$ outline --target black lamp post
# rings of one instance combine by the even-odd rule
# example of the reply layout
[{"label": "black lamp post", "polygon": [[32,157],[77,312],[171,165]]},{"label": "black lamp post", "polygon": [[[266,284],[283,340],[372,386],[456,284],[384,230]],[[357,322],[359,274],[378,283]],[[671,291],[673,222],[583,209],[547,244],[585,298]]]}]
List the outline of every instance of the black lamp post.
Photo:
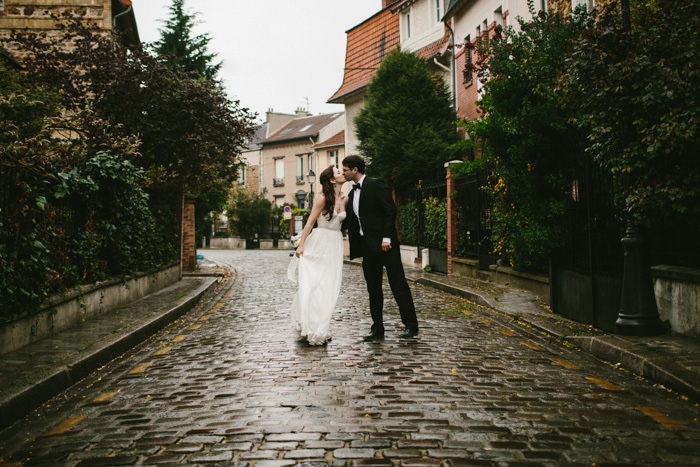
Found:
[{"label": "black lamp post", "polygon": [[309,209],[310,211],[313,206],[313,193],[314,195],[313,189],[316,178],[314,171],[310,169],[307,175],[307,179],[310,185],[309,204]]},{"label": "black lamp post", "polygon": [[628,207],[625,236],[621,240],[624,250],[624,265],[621,302],[617,320],[615,324],[615,332],[622,335],[645,336],[651,336],[666,333],[666,328],[659,316],[654,293],[650,262],[648,257],[647,248],[638,230],[637,224]]}]

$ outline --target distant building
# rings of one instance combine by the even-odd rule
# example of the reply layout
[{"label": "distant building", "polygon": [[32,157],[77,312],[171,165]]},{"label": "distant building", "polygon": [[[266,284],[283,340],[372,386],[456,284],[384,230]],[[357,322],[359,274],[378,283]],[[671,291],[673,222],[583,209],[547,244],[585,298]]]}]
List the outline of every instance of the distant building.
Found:
[{"label": "distant building", "polygon": [[244,187],[251,193],[258,194],[262,194],[264,189],[263,178],[263,164],[262,141],[298,116],[308,114],[298,109],[296,114],[275,113],[272,108],[266,112],[266,120],[257,126],[253,136],[241,153],[241,159],[244,165],[239,169],[238,185]]},{"label": "distant building", "polygon": [[[313,188],[308,180],[309,170],[316,175],[339,156],[339,148],[335,141],[339,141],[341,132],[345,130],[345,113],[339,112],[314,116],[308,115],[297,117],[260,142],[262,149],[262,186],[268,197],[278,207],[286,203],[302,208],[308,207],[308,200]],[[316,181],[315,188],[319,186]]]}]

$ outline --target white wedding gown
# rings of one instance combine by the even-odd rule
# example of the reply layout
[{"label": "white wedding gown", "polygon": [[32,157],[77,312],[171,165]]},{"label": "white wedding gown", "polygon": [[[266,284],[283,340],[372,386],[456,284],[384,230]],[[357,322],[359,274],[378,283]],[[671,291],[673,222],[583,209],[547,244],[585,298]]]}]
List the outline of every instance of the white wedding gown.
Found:
[{"label": "white wedding gown", "polygon": [[341,230],[341,225],[346,216],[346,212],[335,212],[329,221],[326,214],[319,216],[316,227],[308,236],[304,245],[304,251],[300,258],[294,256],[288,268],[288,276],[291,281],[295,279],[294,271],[298,273],[298,290],[293,300],[291,314],[299,339],[306,339],[310,345],[323,345],[331,338],[330,329],[331,316],[336,304],[340,292],[343,263],[343,240]]}]

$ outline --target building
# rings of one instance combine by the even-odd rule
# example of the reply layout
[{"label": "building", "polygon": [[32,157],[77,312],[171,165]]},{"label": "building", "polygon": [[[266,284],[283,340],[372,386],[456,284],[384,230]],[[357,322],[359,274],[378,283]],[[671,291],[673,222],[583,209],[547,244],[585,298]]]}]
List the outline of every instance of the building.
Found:
[{"label": "building", "polygon": [[319,168],[323,171],[329,161],[338,159],[340,152],[337,142],[340,138],[339,134],[345,130],[345,113],[339,112],[314,116],[308,115],[297,117],[260,142],[262,149],[262,184],[265,194],[278,206],[289,204],[302,208],[307,208],[312,195],[315,181],[313,178],[309,179],[309,175],[315,175]]},{"label": "building", "polygon": [[398,16],[393,13],[389,7],[392,2],[388,0],[383,0],[383,7],[381,11],[358,25],[347,31],[345,67],[343,81],[339,89],[329,98],[328,103],[343,104],[345,112],[345,154],[356,154],[357,141],[355,135],[354,119],[357,114],[364,106],[364,100],[367,86],[376,72],[385,56],[400,45]]},{"label": "building", "polygon": [[243,164],[239,170],[238,185],[243,187],[251,193],[258,194],[262,194],[264,190],[263,175],[263,154],[261,142],[300,115],[309,115],[300,109],[294,114],[276,113],[270,108],[266,113],[266,121],[258,125],[253,136],[241,153],[240,158]]},{"label": "building", "polygon": [[[0,44],[11,54],[15,53],[5,43],[12,29],[21,30],[27,29],[36,32],[45,32],[49,35],[59,33],[56,23],[52,16],[61,16],[65,14],[73,14],[93,22],[106,33],[112,34],[119,33],[121,38],[131,45],[138,45],[140,41],[132,0],[79,0],[48,2],[44,0],[0,0]],[[22,57],[14,57],[21,61]]]}]

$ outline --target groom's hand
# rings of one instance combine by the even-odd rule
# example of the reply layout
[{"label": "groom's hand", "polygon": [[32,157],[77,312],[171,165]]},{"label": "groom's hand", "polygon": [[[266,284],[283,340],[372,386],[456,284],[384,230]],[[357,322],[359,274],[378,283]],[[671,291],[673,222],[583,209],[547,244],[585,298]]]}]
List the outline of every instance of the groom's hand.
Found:
[{"label": "groom's hand", "polygon": [[383,242],[382,245],[382,251],[386,252],[390,250],[391,248],[391,243],[389,242]]}]

